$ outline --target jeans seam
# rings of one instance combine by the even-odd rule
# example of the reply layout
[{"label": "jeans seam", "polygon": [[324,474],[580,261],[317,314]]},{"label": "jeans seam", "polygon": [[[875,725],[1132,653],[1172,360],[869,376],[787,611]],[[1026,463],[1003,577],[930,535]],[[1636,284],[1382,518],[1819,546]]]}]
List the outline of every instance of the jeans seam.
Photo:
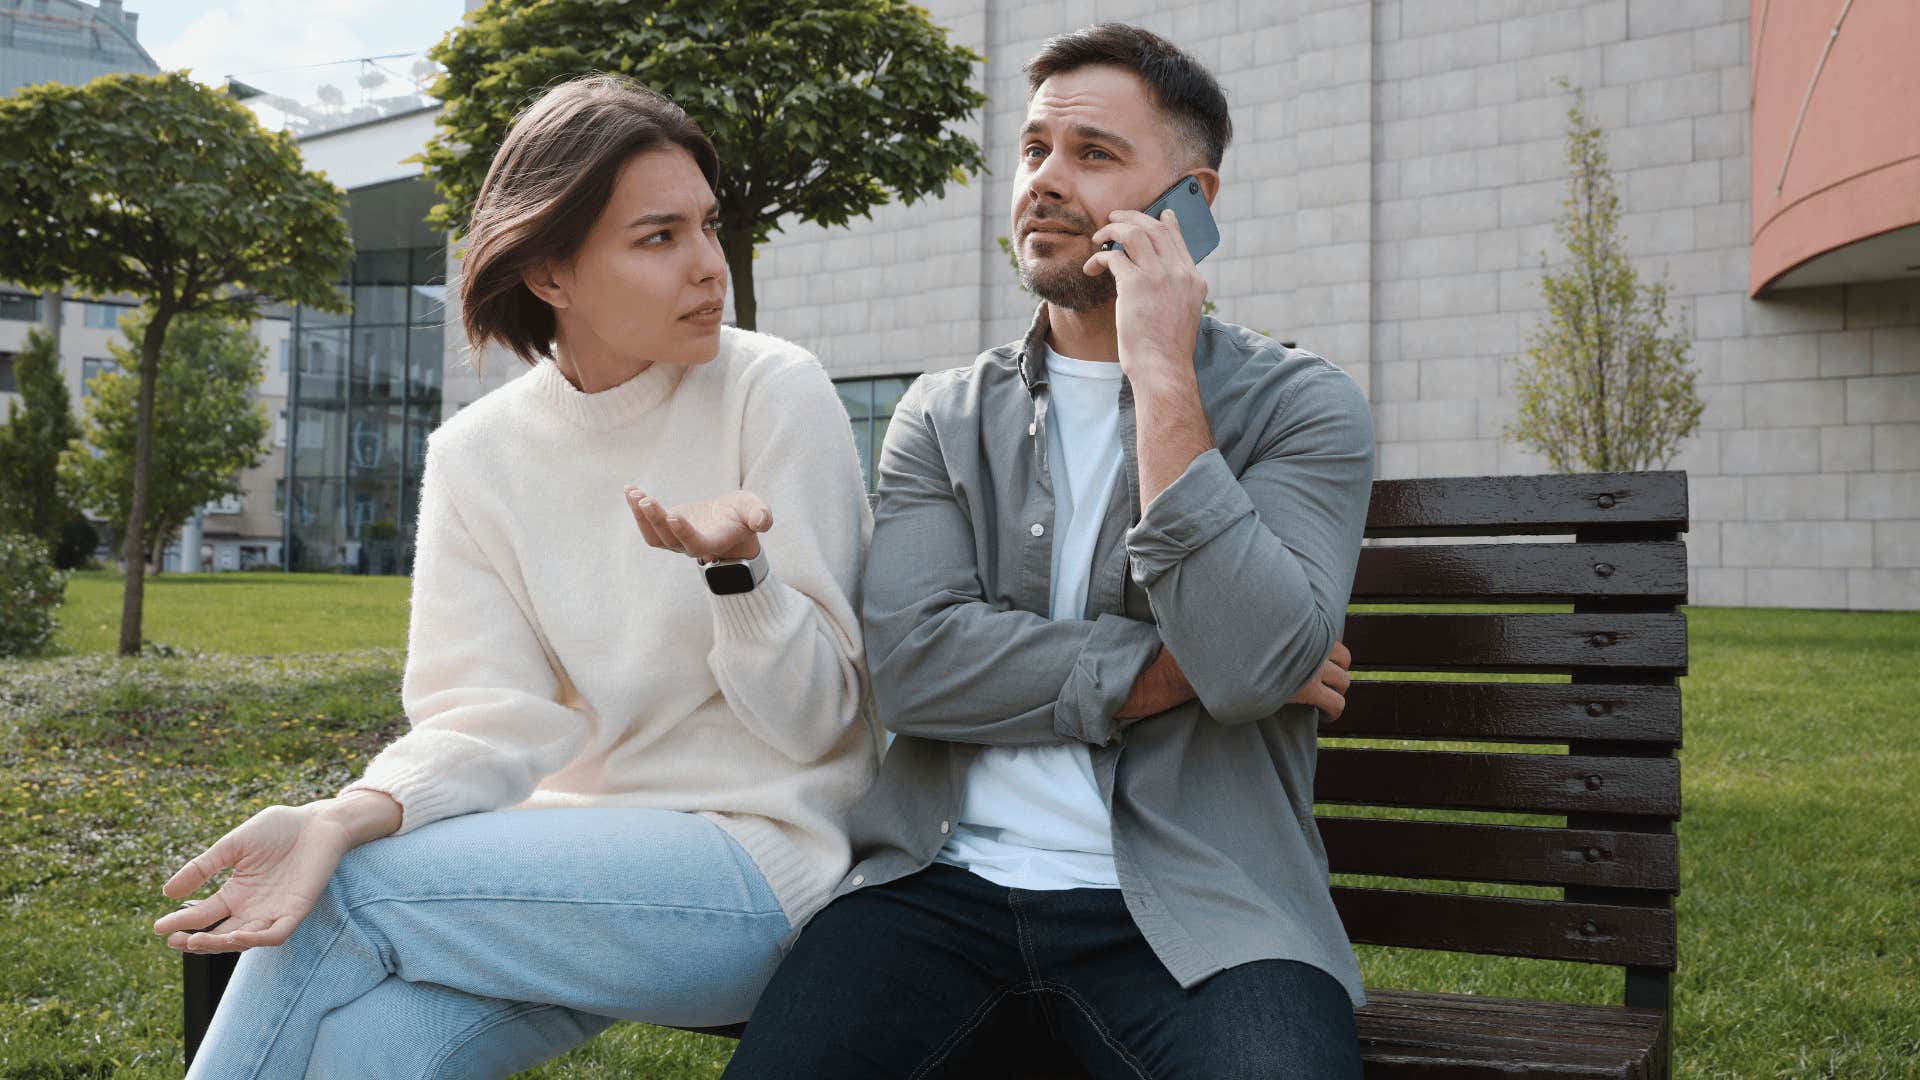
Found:
[{"label": "jeans seam", "polygon": [[992,994],[953,1032],[910,1075],[909,1080],[922,1080],[930,1070],[942,1064],[965,1037],[980,1026],[996,1006],[1011,992],[1009,988],[1001,988]]},{"label": "jeans seam", "polygon": [[420,1074],[420,1080],[431,1080],[442,1075],[448,1061],[464,1046],[491,1030],[513,1020],[556,1008],[553,1004],[530,1002],[518,1002],[487,1016],[475,1021],[465,1029],[450,1036],[434,1056],[434,1061]]},{"label": "jeans seam", "polygon": [[1018,903],[1016,890],[1008,889],[1008,905],[1015,918],[1018,944],[1029,985],[1038,985],[1042,983],[1032,949],[1030,928],[1023,910]]},{"label": "jeans seam", "polygon": [[[257,1080],[271,1055],[273,1047],[284,1030],[303,997],[319,974],[324,960],[351,927],[351,918],[343,918],[341,926],[319,951],[320,960],[308,966],[306,975],[297,992],[293,994],[270,1034],[261,1045],[259,1056],[246,1071],[245,1076],[250,1080]],[[382,958],[375,956],[376,963]]]},{"label": "jeans seam", "polygon": [[733,908],[667,904],[587,898],[527,897],[484,894],[461,894],[417,897],[385,895],[356,899],[345,907],[350,914],[363,907],[381,903],[421,904],[445,902],[486,901],[490,902],[545,903],[636,908],[650,910],[722,915],[747,918],[770,918],[776,916],[785,919],[784,913],[777,909],[753,910],[738,910]]},{"label": "jeans seam", "polygon": [[1037,984],[1031,992],[1056,994],[1064,998],[1076,1007],[1087,1021],[1092,1024],[1104,1043],[1142,1080],[1152,1080],[1150,1072],[1112,1032],[1092,1008],[1069,987],[1049,981]]}]

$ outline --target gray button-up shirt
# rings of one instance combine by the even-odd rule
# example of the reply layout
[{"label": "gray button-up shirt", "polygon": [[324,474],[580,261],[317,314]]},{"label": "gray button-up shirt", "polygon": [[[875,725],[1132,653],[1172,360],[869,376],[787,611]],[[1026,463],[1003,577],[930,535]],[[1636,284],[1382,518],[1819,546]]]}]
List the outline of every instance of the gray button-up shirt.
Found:
[{"label": "gray button-up shirt", "polygon": [[[1114,858],[1126,906],[1161,962],[1187,988],[1238,964],[1263,959],[1301,960],[1331,974],[1361,1003],[1361,976],[1328,890],[1327,860],[1312,815],[1317,712],[1288,702],[1315,672],[1341,634],[1369,501],[1374,442],[1368,404],[1353,380],[1332,363],[1229,323],[1203,318],[1194,359],[1200,395],[1216,442],[1141,514],[1132,388],[1122,383],[1120,431],[1125,460],[1096,546],[1084,620],[1049,619],[1055,498],[1049,460],[1045,305],[1024,341],[984,352],[970,367],[922,375],[896,407],[881,456],[875,526],[864,579],[863,619],[876,708],[894,737],[874,788],[851,813],[854,863],[835,896],[918,872],[935,858],[959,812],[969,765],[983,745],[1085,743],[1111,814]],[[1134,682],[1164,645],[1181,665],[1199,700],[1141,720],[1115,719]]]}]

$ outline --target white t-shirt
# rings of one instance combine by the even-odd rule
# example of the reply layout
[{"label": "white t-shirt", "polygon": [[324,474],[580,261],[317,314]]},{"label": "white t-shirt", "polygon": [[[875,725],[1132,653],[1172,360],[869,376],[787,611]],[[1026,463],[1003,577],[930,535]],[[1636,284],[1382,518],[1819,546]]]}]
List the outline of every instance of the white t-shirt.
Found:
[{"label": "white t-shirt", "polygon": [[[1004,886],[1038,890],[1119,886],[1112,855],[1110,814],[1095,779],[1088,746],[1077,744],[985,747],[972,761],[957,825],[937,858]],[[1118,422],[1122,371],[1117,363],[1081,361],[1049,351],[1046,358],[1050,395],[1049,435],[1056,502],[1050,618],[1084,619],[1094,547],[1122,464]]]}]

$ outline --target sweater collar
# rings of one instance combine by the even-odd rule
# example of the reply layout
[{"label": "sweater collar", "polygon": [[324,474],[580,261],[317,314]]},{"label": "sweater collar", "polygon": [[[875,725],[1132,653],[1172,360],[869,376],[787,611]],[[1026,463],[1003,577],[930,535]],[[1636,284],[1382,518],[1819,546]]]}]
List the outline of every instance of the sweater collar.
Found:
[{"label": "sweater collar", "polygon": [[608,430],[622,426],[638,418],[670,396],[686,372],[685,365],[655,363],[631,379],[615,387],[589,394],[575,387],[558,368],[551,358],[543,358],[529,375],[537,396],[570,422],[590,430]]}]

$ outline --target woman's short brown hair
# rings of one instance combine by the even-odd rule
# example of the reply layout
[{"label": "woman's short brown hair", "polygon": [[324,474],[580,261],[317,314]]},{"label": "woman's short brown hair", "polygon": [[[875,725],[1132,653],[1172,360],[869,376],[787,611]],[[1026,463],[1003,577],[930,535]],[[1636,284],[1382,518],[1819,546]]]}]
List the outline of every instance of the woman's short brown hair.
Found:
[{"label": "woman's short brown hair", "polygon": [[680,107],[628,78],[598,73],[553,86],[519,115],[493,160],[476,199],[463,258],[460,293],[466,338],[475,355],[489,342],[498,342],[530,365],[550,354],[556,326],[553,309],[525,285],[522,273],[542,259],[567,260],[577,251],[609,199],[621,167],[633,154],[677,144],[691,154],[711,186],[717,186],[719,166],[716,150],[704,132]]}]

